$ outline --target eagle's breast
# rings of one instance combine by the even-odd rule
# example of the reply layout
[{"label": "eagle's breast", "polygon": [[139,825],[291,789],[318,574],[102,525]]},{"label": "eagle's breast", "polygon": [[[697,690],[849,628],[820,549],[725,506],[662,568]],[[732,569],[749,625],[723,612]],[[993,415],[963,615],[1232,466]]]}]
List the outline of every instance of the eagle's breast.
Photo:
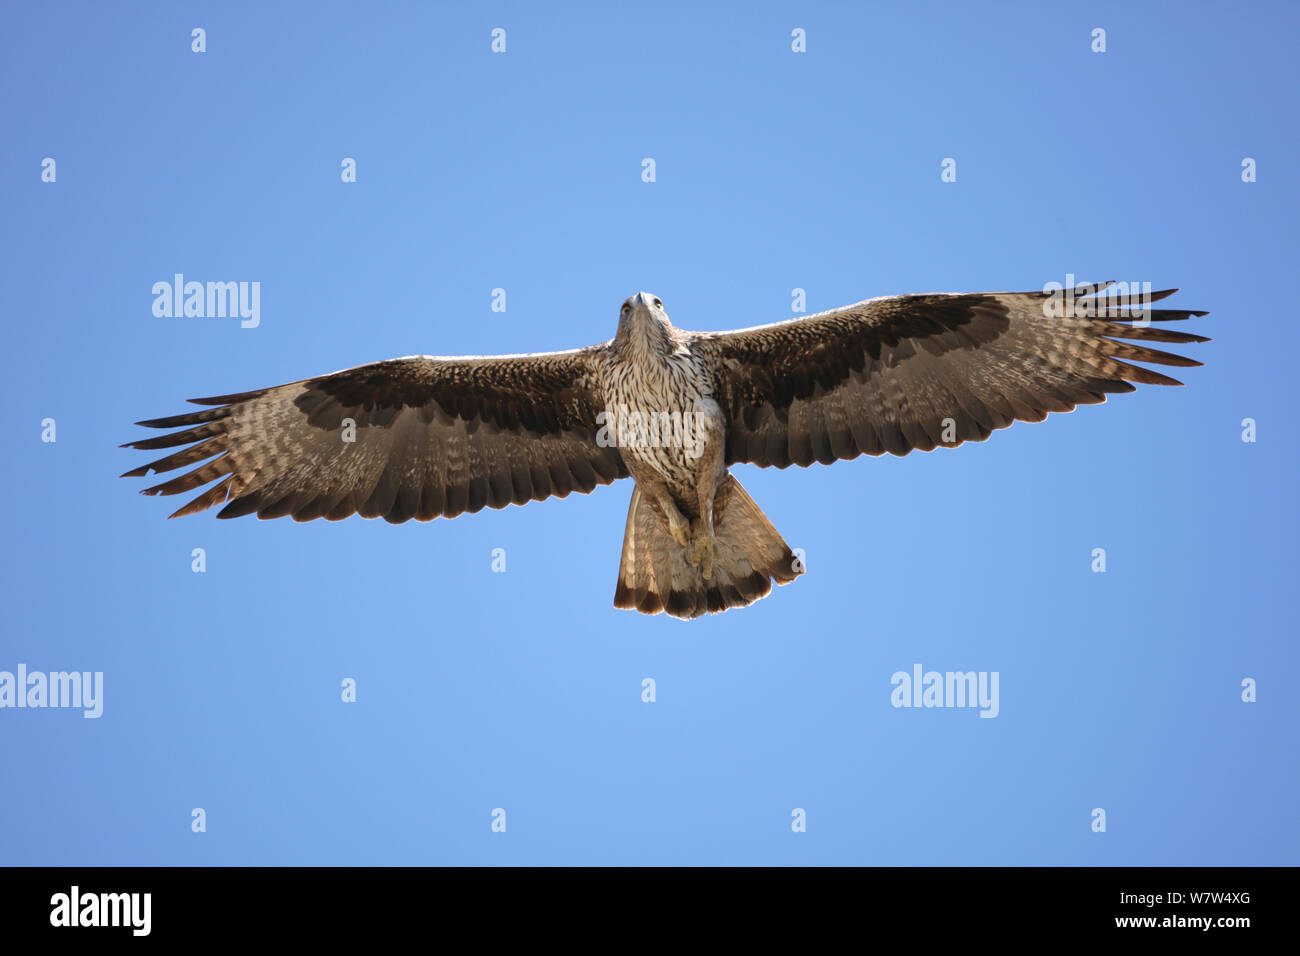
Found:
[{"label": "eagle's breast", "polygon": [[617,440],[621,453],[634,473],[638,464],[664,478],[672,488],[683,490],[693,489],[705,442],[722,440],[724,428],[721,410],[713,398],[713,378],[704,358],[682,347],[669,354],[634,347],[612,356],[604,368],[603,383],[608,434]]}]

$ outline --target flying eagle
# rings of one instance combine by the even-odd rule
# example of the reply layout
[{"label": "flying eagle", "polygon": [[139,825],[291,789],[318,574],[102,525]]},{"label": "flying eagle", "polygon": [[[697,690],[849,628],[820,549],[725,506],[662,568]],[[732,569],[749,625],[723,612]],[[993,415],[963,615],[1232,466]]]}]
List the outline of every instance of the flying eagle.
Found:
[{"label": "flying eagle", "polygon": [[137,449],[185,448],[124,474],[137,477],[204,463],[142,493],[172,495],[218,482],[171,515],[178,518],[224,503],[217,517],[370,518],[424,521],[591,490],[630,475],[633,479],[614,606],[687,618],[751,604],[804,570],[787,544],[728,469],[739,462],[781,468],[980,441],[1016,420],[1035,421],[1143,384],[1182,384],[1132,361],[1175,366],[1201,365],[1190,358],[1119,340],[1187,344],[1208,338],[1150,325],[1208,313],[1148,308],[1177,290],[1146,293],[1140,302],[1097,295],[1113,283],[1052,292],[901,295],[876,298],[824,313],[736,331],[690,332],[673,327],[659,297],[641,292],[623,302],[615,338],[588,348],[536,354],[464,357],[413,356],[374,363],[280,386],[190,401],[207,409],[137,424],[177,431],[123,445]]}]

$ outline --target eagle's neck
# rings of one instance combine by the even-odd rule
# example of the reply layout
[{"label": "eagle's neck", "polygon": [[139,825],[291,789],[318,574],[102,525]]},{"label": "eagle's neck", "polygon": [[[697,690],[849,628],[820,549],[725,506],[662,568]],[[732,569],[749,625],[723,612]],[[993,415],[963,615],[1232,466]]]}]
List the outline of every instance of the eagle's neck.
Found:
[{"label": "eagle's neck", "polygon": [[624,347],[631,354],[644,360],[652,359],[665,360],[676,352],[679,346],[676,330],[652,319],[634,322],[629,329]]}]

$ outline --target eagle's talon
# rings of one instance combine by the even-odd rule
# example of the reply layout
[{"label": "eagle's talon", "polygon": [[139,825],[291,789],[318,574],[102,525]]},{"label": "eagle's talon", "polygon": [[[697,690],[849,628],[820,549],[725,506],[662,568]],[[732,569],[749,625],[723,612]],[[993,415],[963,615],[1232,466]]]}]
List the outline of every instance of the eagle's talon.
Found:
[{"label": "eagle's talon", "polygon": [[692,565],[699,568],[705,580],[711,580],[713,564],[720,556],[715,537],[706,533],[700,533],[695,536],[694,543],[689,556],[689,560]]},{"label": "eagle's talon", "polygon": [[714,561],[718,556],[718,551],[713,539],[708,539],[708,546],[705,550],[702,559],[700,567],[703,578],[707,581],[711,581]]}]

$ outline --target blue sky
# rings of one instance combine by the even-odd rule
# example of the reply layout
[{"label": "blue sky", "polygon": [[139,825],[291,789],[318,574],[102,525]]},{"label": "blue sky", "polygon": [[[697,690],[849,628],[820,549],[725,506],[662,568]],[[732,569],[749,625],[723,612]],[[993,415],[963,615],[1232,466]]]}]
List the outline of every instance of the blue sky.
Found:
[{"label": "blue sky", "polygon": [[[1296,440],[1287,284],[1297,259],[1294,4],[850,5],[464,5],[21,4],[0,12],[6,396],[2,670],[103,672],[103,716],[53,709],[0,709],[1,864],[1296,864],[1297,657],[1293,619]],[[790,317],[792,289],[805,288],[809,313],[892,292],[1039,289],[1068,275],[1182,287],[1171,305],[1211,310],[1184,389],[1149,388],[957,449],[778,472],[741,466],[736,474],[788,541],[808,554],[809,574],[751,608],[686,623],[611,608],[629,486],[422,525],[165,518],[180,500],[138,497],[135,420],[183,412],[184,399],[272,385],[392,356],[557,350],[610,338],[622,299],[645,288],[687,329],[735,328]],[[891,707],[892,674],[924,669],[999,673],[1000,713]],[[261,320],[154,317],[151,287],[173,277],[261,282]],[[340,182],[343,158],[356,159],[357,183]],[[206,29],[206,53],[191,52],[192,28]],[[507,311],[490,311],[492,289],[507,290]],[[943,159],[956,160],[957,182],[940,182]]]}]

